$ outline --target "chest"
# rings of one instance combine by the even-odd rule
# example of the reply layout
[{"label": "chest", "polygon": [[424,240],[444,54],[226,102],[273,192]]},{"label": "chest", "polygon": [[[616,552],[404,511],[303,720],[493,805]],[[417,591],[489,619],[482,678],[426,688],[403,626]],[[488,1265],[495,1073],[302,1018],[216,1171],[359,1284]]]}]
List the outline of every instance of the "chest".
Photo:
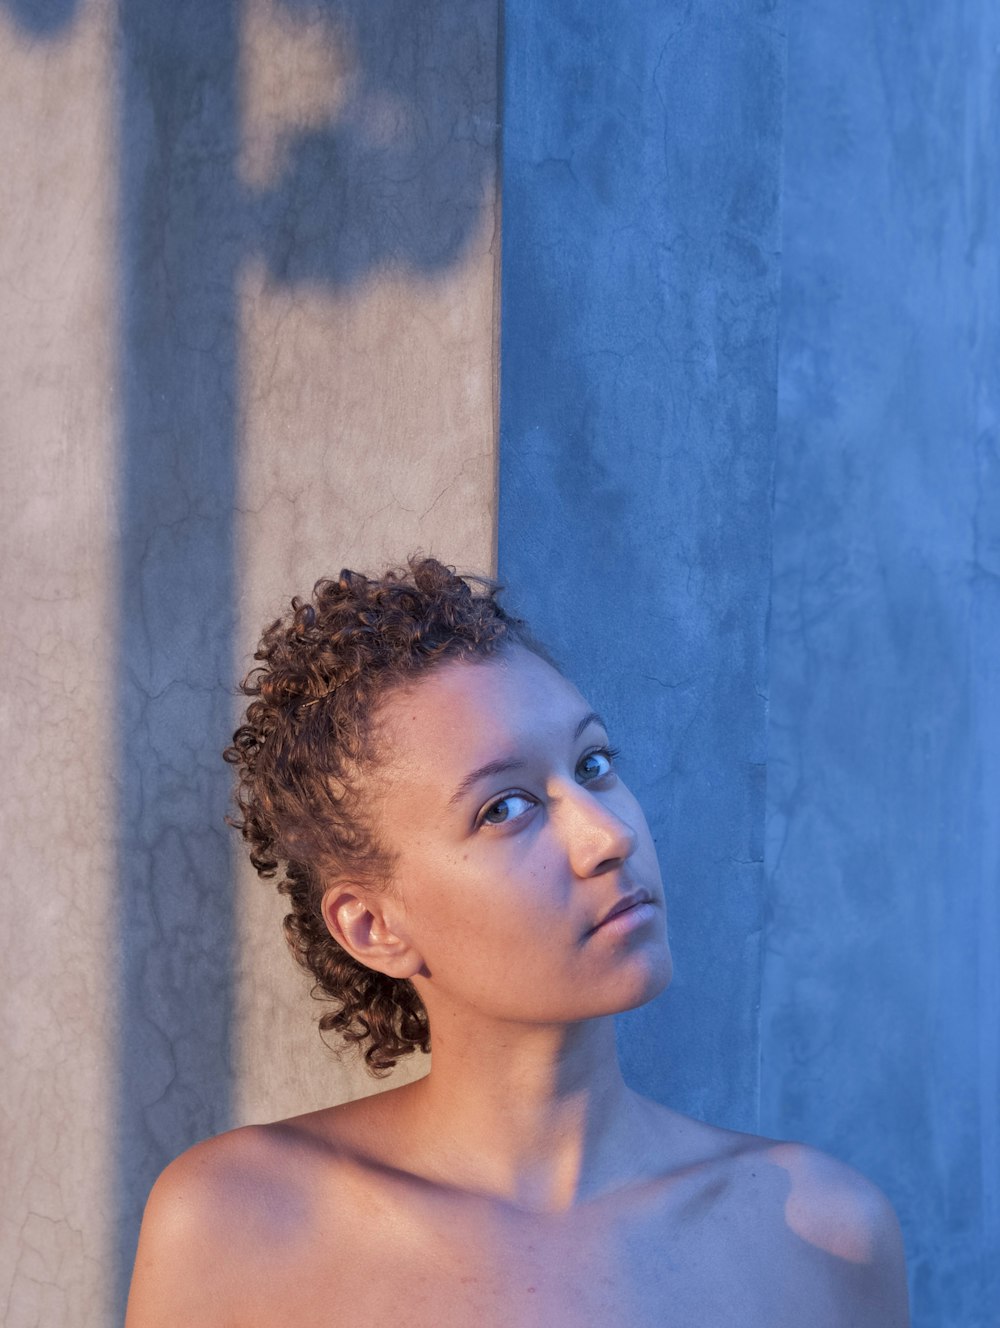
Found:
[{"label": "chest", "polygon": [[298,1257],[271,1264],[245,1313],[233,1322],[246,1328],[293,1322],[300,1328],[368,1328],[395,1322],[416,1328],[667,1328],[671,1325],[705,1328],[776,1328],[806,1322],[819,1328],[817,1282],[824,1273],[797,1260],[777,1229],[733,1206],[728,1185],[717,1181],[694,1186],[686,1194],[649,1192],[624,1204],[597,1206],[564,1215],[533,1215],[500,1210],[488,1204],[421,1195],[369,1194]]}]

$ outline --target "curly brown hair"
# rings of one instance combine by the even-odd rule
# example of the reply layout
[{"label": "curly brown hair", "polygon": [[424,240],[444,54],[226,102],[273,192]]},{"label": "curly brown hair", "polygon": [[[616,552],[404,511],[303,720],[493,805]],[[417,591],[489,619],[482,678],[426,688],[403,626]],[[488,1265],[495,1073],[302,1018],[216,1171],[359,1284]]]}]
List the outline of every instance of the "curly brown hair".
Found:
[{"label": "curly brown hair", "polygon": [[484,577],[462,576],[433,558],[410,557],[405,568],[392,568],[376,579],[345,568],[338,578],[317,581],[310,601],[294,596],[289,613],[266,628],[241,689],[252,701],[223,758],[238,768],[237,803],[241,816],[227,818],[249,844],[251,862],[262,877],[271,878],[285,865],[279,891],[291,901],[283,929],[296,960],[314,976],[313,996],[335,1003],[319,1020],[320,1033],[336,1032],[349,1044],[366,1046],[363,1063],[375,1078],[387,1074],[402,1054],[430,1050],[430,1030],[425,1007],[412,983],[365,967],[333,939],[320,912],[324,890],[340,876],[377,888],[387,884],[394,864],[364,806],[362,777],[379,764],[372,726],[376,708],[391,690],[451,658],[484,658],[517,643],[552,662],[548,652],[496,600],[502,586]]}]

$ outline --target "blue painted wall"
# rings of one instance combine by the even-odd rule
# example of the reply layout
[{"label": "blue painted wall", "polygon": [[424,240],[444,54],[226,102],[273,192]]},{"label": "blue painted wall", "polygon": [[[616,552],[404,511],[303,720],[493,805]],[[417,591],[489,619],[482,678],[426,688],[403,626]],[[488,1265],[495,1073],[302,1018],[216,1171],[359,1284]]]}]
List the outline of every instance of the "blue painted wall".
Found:
[{"label": "blue painted wall", "polygon": [[619,7],[517,0],[506,7],[503,182],[504,197],[499,565],[520,607],[588,696],[608,714],[624,752],[623,771],[647,809],[664,867],[676,977],[667,996],[622,1020],[623,1061],[631,1081],[691,1112],[747,1129],[756,1125],[765,732],[765,632],[775,411],[780,158],[784,42],[772,3],[733,4],[704,10],[660,1]]},{"label": "blue painted wall", "polygon": [[665,869],[677,978],[660,1002],[620,1020],[624,1066],[634,1084],[696,1116],[818,1145],[870,1174],[894,1200],[907,1238],[915,1328],[996,1328],[1000,1313],[1000,463],[998,448],[999,9],[985,0],[879,6],[816,0],[803,5],[639,3],[625,8],[508,0],[506,37],[499,562],[519,604],[587,693],[609,712],[625,747],[627,775],[647,807]]},{"label": "blue painted wall", "polygon": [[789,10],[779,422],[771,634],[767,928],[762,1030],[762,1130],[809,1139],[862,1168],[888,1192],[900,1213],[908,1246],[916,1328],[995,1328],[1000,1321],[1000,632],[1000,310],[999,9],[992,0],[876,6],[852,0],[814,0]]}]

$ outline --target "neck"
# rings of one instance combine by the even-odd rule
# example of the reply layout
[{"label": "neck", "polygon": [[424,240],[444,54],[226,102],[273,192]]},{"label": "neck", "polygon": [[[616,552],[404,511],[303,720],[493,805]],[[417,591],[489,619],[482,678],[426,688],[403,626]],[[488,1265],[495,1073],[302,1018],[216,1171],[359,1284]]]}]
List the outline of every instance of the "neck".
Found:
[{"label": "neck", "polygon": [[645,1136],[652,1126],[643,1100],[625,1086],[617,1057],[612,1015],[571,1024],[554,1026],[498,1024],[465,1028],[466,1021],[454,1018],[433,1022],[432,1069],[427,1077],[409,1086],[410,1136],[433,1170],[447,1176],[448,1182],[535,1211],[560,1211],[626,1183],[639,1173]]}]

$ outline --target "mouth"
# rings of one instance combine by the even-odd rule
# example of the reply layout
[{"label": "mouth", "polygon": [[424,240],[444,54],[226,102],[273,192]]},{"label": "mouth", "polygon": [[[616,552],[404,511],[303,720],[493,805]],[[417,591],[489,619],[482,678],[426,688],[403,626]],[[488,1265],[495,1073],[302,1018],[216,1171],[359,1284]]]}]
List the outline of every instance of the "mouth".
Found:
[{"label": "mouth", "polygon": [[618,900],[586,934],[590,935],[615,918],[643,904],[650,904],[654,901],[649,891],[640,890],[631,893]]}]

